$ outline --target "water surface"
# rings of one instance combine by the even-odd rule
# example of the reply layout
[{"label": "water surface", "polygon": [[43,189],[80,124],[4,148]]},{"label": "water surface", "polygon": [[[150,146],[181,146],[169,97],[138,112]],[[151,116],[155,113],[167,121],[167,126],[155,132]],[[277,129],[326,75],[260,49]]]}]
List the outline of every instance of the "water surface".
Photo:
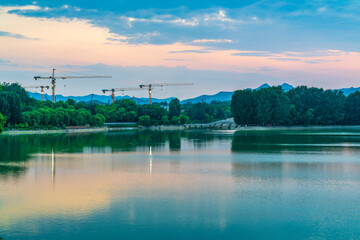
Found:
[{"label": "water surface", "polygon": [[359,239],[360,232],[360,128],[336,128],[332,129],[314,129],[246,131],[130,131],[84,134],[65,134],[0,136],[0,235],[4,240],[15,239],[231,239]]}]

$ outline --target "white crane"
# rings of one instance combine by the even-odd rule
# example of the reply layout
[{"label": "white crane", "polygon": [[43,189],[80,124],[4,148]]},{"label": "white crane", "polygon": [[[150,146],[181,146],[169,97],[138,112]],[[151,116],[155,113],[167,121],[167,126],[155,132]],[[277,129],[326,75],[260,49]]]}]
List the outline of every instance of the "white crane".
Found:
[{"label": "white crane", "polygon": [[33,89],[36,88],[34,89],[39,88],[41,89],[41,101],[43,101],[44,92],[44,88],[48,89],[51,87],[47,86],[42,86],[43,85],[39,86],[26,86],[23,88],[28,89]]},{"label": "white crane", "polygon": [[113,102],[114,104],[115,98],[115,91],[123,91],[121,92],[128,91],[144,90],[145,90],[147,89],[137,88],[114,88],[110,89],[103,89],[102,92],[104,93],[110,91],[111,91],[112,104]]},{"label": "white crane", "polygon": [[53,69],[52,74],[53,75],[48,77],[34,76],[35,81],[36,80],[41,79],[51,79],[52,96],[52,100],[55,104],[56,100],[55,93],[55,89],[56,79],[61,79],[78,78],[111,78],[111,76],[55,76],[55,69]]},{"label": "white crane", "polygon": [[149,104],[151,104],[152,103],[151,98],[152,89],[155,87],[159,87],[176,86],[188,86],[195,85],[192,83],[161,83],[157,84],[143,84],[138,86],[142,89],[147,89],[149,94]]}]

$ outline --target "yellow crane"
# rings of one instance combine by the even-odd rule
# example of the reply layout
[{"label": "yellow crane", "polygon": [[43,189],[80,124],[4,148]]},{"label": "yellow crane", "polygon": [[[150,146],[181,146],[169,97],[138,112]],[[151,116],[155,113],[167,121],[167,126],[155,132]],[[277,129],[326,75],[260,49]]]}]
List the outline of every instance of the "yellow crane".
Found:
[{"label": "yellow crane", "polygon": [[27,86],[23,88],[28,89],[35,89],[40,88],[41,90],[41,101],[43,101],[44,92],[44,88],[48,89],[51,87],[47,86]]},{"label": "yellow crane", "polygon": [[115,91],[123,91],[121,92],[130,91],[142,90],[146,90],[147,89],[137,88],[113,88],[111,89],[104,89],[101,91],[105,94],[107,92],[111,92],[112,103],[114,103],[115,99]]},{"label": "yellow crane", "polygon": [[41,79],[51,79],[52,96],[52,100],[55,104],[56,100],[55,93],[56,80],[59,79],[67,79],[72,78],[70,79],[79,78],[111,78],[111,76],[55,76],[55,69],[53,69],[52,74],[52,75],[48,77],[34,76],[35,81],[36,80]]},{"label": "yellow crane", "polygon": [[143,84],[138,86],[142,89],[147,89],[149,94],[149,104],[152,104],[151,97],[152,89],[155,87],[160,87],[177,86],[190,86],[194,84],[192,83],[161,83],[157,84]]}]

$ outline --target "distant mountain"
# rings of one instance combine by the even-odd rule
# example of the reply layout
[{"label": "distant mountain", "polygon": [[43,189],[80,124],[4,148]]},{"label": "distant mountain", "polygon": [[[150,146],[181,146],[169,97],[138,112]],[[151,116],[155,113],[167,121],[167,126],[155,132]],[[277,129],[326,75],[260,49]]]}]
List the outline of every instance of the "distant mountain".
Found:
[{"label": "distant mountain", "polygon": [[268,84],[266,83],[264,84],[254,90],[259,90],[263,88],[267,88],[272,87]]},{"label": "distant mountain", "polygon": [[[65,101],[70,98],[78,102],[83,102],[88,103],[92,101],[95,102],[100,102],[104,104],[112,102],[111,101],[111,96],[104,95],[90,94],[91,95],[81,96],[70,96],[56,95],[56,101]],[[134,100],[136,103],[141,104],[146,104],[150,101],[149,100],[148,98],[137,98],[135,97],[131,98],[130,96],[127,95],[123,96],[119,96],[115,97],[115,100],[130,99]],[[39,93],[28,92],[30,97],[34,98],[38,100],[41,100],[41,94]],[[171,98],[162,99],[152,98],[152,102],[162,102],[166,101],[168,103],[175,97],[171,97]],[[52,96],[47,94],[44,94],[44,100],[52,100]]]},{"label": "distant mountain", "polygon": [[[209,103],[213,101],[217,101],[222,102],[227,101],[231,101],[232,95],[235,93],[233,92],[220,92],[214,95],[202,95],[198,97],[185,100],[184,100],[180,103],[193,103],[204,102]],[[287,91],[294,88],[294,87],[286,83],[285,83],[281,85],[279,85],[286,91]],[[260,90],[258,89],[266,88],[270,87],[270,85],[266,83],[255,89],[256,90]],[[249,88],[247,89],[251,90],[253,89]]]},{"label": "distant mountain", "polygon": [[222,102],[227,101],[231,101],[232,96],[234,92],[220,92],[214,95],[202,95],[198,97],[181,101],[181,103],[192,103],[205,102],[209,103],[213,101],[217,101]]},{"label": "distant mountain", "polygon": [[338,89],[344,93],[344,95],[348,96],[349,95],[354,92],[359,91],[360,91],[360,87],[358,88],[350,87],[352,88],[348,88]]},{"label": "distant mountain", "polygon": [[[111,102],[111,97],[109,96],[103,95],[89,94],[91,95],[81,96],[70,96],[56,95],[56,100],[59,101],[65,101],[70,98],[78,102],[90,102],[91,100],[96,101],[94,100],[99,101],[105,103],[107,103],[109,99]],[[30,97],[34,98],[38,100],[41,100],[41,94],[39,93],[28,92],[30,96]],[[52,100],[52,96],[47,94],[44,94],[44,100]],[[128,96],[124,96],[124,98],[131,98]]]},{"label": "distant mountain", "polygon": [[284,91],[286,92],[292,89],[293,89],[295,88],[291,85],[286,83],[283,83],[281,86]]},{"label": "distant mountain", "polygon": [[[193,103],[204,102],[209,103],[213,101],[220,101],[218,102],[230,101],[234,92],[228,92],[222,91],[212,95],[202,95],[194,98],[188,99],[181,101],[181,103]],[[103,95],[90,94],[85,96],[68,96],[56,95],[56,101],[65,101],[70,98],[78,102],[85,102],[87,103],[93,101],[93,102],[106,104],[111,102],[111,96]],[[127,96],[118,96],[114,99],[118,100],[125,99],[130,99],[134,100],[137,104],[148,104],[149,101],[148,98],[140,98],[132,97],[125,95]],[[352,93],[356,91],[360,91],[360,88],[354,88],[353,87],[349,88],[337,89],[341,91],[347,96]],[[152,102],[156,103],[165,102],[169,103],[174,97],[163,99],[152,98]],[[41,101],[41,93],[36,93],[28,92],[31,97]],[[292,85],[285,83],[280,86],[285,90],[283,91],[288,91],[294,88]],[[254,89],[257,90],[270,87],[271,86],[266,83]],[[51,100],[53,97],[45,93],[44,98],[46,100]]]}]

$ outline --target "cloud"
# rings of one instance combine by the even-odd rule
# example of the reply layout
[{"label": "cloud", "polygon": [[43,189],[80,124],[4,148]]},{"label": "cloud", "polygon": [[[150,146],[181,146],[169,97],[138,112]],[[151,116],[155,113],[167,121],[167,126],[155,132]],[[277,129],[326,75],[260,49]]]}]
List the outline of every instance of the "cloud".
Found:
[{"label": "cloud", "polygon": [[204,53],[210,53],[210,51],[206,50],[182,50],[180,51],[170,51],[169,53],[175,54],[180,53],[201,53],[199,54]]},{"label": "cloud", "polygon": [[[136,0],[132,1],[118,1],[110,0],[100,5],[90,1],[76,0],[71,2],[37,1],[34,6],[20,4],[32,4],[26,0],[16,1],[17,6],[8,5],[0,8],[0,28],[4,36],[0,37],[1,49],[0,58],[9,59],[13,62],[19,64],[18,71],[22,66],[34,70],[33,64],[42,67],[53,65],[90,65],[100,62],[111,65],[130,66],[156,66],[173,67],[182,66],[194,70],[235,72],[240,74],[261,72],[275,78],[286,77],[293,79],[303,76],[318,82],[320,74],[324,79],[352,79],[360,74],[358,69],[360,46],[357,41],[360,37],[360,31],[353,31],[359,27],[360,21],[351,17],[360,9],[358,4],[353,5],[326,1],[304,1],[303,5],[290,1],[275,1],[271,0],[226,2],[214,1],[203,2],[203,5],[173,1],[161,4],[157,1],[152,2]],[[42,41],[22,41],[20,45],[18,39],[30,39],[31,36],[39,37]],[[2,65],[1,70],[11,68]],[[144,79],[150,77],[144,73]],[[326,7],[324,11],[317,10]]]},{"label": "cloud", "polygon": [[0,59],[0,64],[7,64],[11,62],[6,60]]},{"label": "cloud", "polygon": [[317,59],[313,60],[305,61],[306,63],[311,64],[316,64],[323,63],[327,62],[327,61],[320,59]]},{"label": "cloud", "polygon": [[[77,72],[86,75],[111,75],[112,79],[90,79],[86,80],[86,89],[83,88],[84,80],[66,80],[66,89],[61,79],[57,85],[56,93],[66,95],[84,95],[92,93],[102,94],[100,89],[119,87],[135,87],[140,84],[157,83],[177,83],[181,82],[194,83],[195,86],[178,88],[174,87],[169,87],[162,90],[160,88],[154,89],[154,97],[159,98],[165,98],[173,96],[182,99],[193,97],[203,94],[213,94],[222,91],[232,91],[249,87],[257,87],[265,82],[274,83],[275,78],[258,73],[238,73],[226,71],[198,70],[194,70],[184,67],[174,67],[146,66],[132,67],[116,66],[101,64],[81,66],[56,66],[57,69],[64,71],[67,69],[76,69]],[[50,74],[51,69],[45,72],[37,71],[0,71],[0,79],[9,79],[20,82],[24,85],[34,85],[33,76],[40,75],[46,76]],[[147,97],[147,92],[138,91],[136,97]]]},{"label": "cloud", "polygon": [[269,59],[278,61],[282,61],[286,62],[291,61],[302,61],[300,59],[296,58],[269,58]]},{"label": "cloud", "polygon": [[163,60],[172,61],[192,61],[189,59],[165,59]]},{"label": "cloud", "polygon": [[260,70],[258,71],[265,72],[274,71],[281,70],[276,68],[265,66],[263,67],[257,68]]},{"label": "cloud", "polygon": [[273,56],[274,54],[267,51],[243,51],[241,52],[233,53],[230,55],[235,56],[241,56],[256,57],[260,57]]},{"label": "cloud", "polygon": [[138,22],[149,23],[166,24],[170,24],[182,26],[197,26],[199,23],[198,19],[194,17],[190,19],[176,18],[172,16],[167,15],[161,16],[162,15],[151,18],[140,18],[121,16],[120,19],[125,20],[130,28],[133,27],[133,24]]},{"label": "cloud", "polygon": [[307,51],[303,52],[283,52],[288,56],[299,57],[303,57],[307,58],[311,57],[315,57],[334,56],[339,56],[348,54],[349,53],[339,50],[328,49],[326,50]]},{"label": "cloud", "polygon": [[129,43],[139,44],[139,43],[162,44],[169,44],[177,42],[187,43],[192,42],[196,44],[219,43],[228,44],[234,41],[230,39],[219,38],[219,31],[213,31],[216,29],[223,31],[234,31],[237,25],[259,23],[252,17],[247,17],[238,16],[230,17],[226,10],[217,8],[213,8],[205,10],[188,11],[190,10],[181,11],[178,9],[172,10],[155,9],[146,9],[128,13],[119,13],[114,11],[110,11],[103,12],[98,9],[86,9],[80,8],[70,5],[61,5],[57,6],[43,6],[32,9],[13,9],[11,13],[29,17],[61,19],[63,18],[74,19],[83,19],[89,21],[95,25],[109,28],[112,33],[124,36],[128,39]]},{"label": "cloud", "polygon": [[0,58],[0,66],[3,66],[7,68],[12,67],[18,67],[19,65],[12,62],[8,60],[5,60]]},{"label": "cloud", "polygon": [[35,38],[30,38],[20,34],[17,34],[9,32],[4,31],[0,31],[0,37],[7,37],[19,39],[32,40],[39,40]]},{"label": "cloud", "polygon": [[[23,0],[21,1],[11,1],[13,5],[30,4],[36,4],[28,7],[6,7],[11,13],[31,17],[65,19],[79,19],[87,21],[96,26],[109,28],[110,32],[126,37],[128,42],[132,44],[156,44],[191,43],[215,49],[222,49],[281,52],[288,51],[299,51],[303,52],[319,49],[341,49],[345,51],[360,51],[360,47],[357,40],[360,36],[360,31],[352,31],[359,28],[360,18],[358,14],[360,10],[360,4],[355,1],[305,1],[300,4],[292,1],[281,1],[269,0],[237,1],[233,0],[227,1],[207,1],[203,0],[187,2],[179,1],[154,1],[148,2],[143,0],[123,1],[110,0],[99,4],[93,1],[74,0],[70,2],[60,3],[54,0],[34,2]],[[214,42],[193,42],[202,39],[216,40],[224,39],[229,41]]]},{"label": "cloud", "polygon": [[194,43],[225,43],[223,42],[228,43],[232,43],[233,41],[229,39],[196,39],[198,40],[193,40]]}]

